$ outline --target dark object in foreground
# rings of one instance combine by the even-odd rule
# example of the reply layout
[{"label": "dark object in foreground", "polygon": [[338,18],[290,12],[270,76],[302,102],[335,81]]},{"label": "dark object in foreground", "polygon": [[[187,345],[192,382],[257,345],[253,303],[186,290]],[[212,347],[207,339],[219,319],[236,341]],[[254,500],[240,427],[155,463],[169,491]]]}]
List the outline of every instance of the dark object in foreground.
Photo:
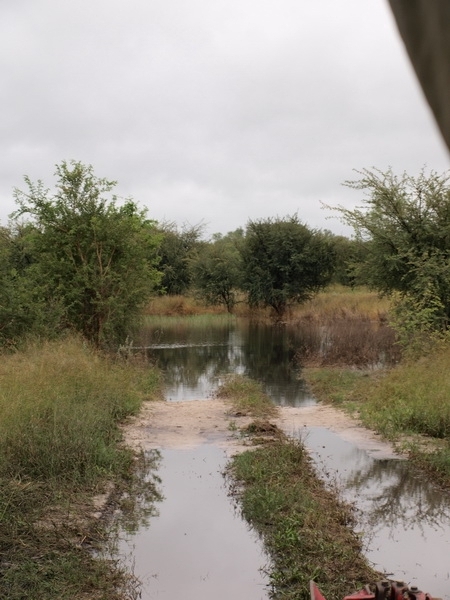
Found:
[{"label": "dark object in foreground", "polygon": [[[415,586],[408,587],[407,583],[387,580],[383,580],[372,584],[367,585],[362,589],[350,595],[345,596],[343,600],[440,600],[432,597],[429,593],[425,593],[421,591]],[[315,582],[311,580],[310,584],[311,600],[326,600],[319,589]]]}]

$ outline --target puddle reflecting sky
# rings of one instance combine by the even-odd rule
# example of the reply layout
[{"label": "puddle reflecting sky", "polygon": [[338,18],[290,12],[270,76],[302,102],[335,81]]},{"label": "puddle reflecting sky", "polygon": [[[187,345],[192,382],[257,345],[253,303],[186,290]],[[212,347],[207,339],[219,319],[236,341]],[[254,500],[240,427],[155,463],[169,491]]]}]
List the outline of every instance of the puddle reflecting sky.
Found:
[{"label": "puddle reflecting sky", "polygon": [[226,489],[222,472],[227,461],[223,451],[212,445],[206,444],[190,450],[165,450],[161,452],[161,465],[158,473],[162,480],[161,489],[164,499],[158,506],[158,515],[150,519],[149,526],[129,535],[122,531],[120,537],[119,552],[132,567],[136,576],[143,582],[142,599],[229,600],[233,598],[244,598],[248,600],[267,600],[266,586],[267,581],[260,570],[268,563],[260,541],[235,511]]},{"label": "puddle reflecting sky", "polygon": [[324,428],[310,428],[307,435],[301,438],[309,449],[320,473],[330,482],[337,481],[345,499],[356,504],[359,532],[363,533],[367,555],[377,568],[397,579],[403,579],[438,597],[450,599],[450,496],[411,472],[407,461],[374,459],[366,452],[343,440],[337,435]]}]

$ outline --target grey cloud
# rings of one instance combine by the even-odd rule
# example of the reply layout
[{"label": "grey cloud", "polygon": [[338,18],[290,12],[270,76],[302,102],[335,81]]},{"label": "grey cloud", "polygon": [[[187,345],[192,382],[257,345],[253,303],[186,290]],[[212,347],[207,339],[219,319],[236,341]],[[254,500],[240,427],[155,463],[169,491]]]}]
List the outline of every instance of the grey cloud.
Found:
[{"label": "grey cloud", "polygon": [[248,219],[296,212],[313,226],[340,229],[326,220],[319,201],[355,203],[354,193],[340,185],[352,176],[352,169],[373,166],[416,171],[425,163],[438,170],[447,169],[447,156],[405,56],[387,7],[381,0],[310,1],[306,0],[154,0],[150,1],[82,0],[75,5],[54,0],[22,0],[8,6],[0,24],[0,71],[4,84],[0,91],[2,163],[0,167],[0,218],[3,222],[13,207],[11,193],[13,186],[21,186],[23,173],[51,184],[55,163],[72,158],[93,164],[98,175],[119,180],[118,192],[148,206],[150,217],[195,223],[207,221],[210,233],[244,226]]}]

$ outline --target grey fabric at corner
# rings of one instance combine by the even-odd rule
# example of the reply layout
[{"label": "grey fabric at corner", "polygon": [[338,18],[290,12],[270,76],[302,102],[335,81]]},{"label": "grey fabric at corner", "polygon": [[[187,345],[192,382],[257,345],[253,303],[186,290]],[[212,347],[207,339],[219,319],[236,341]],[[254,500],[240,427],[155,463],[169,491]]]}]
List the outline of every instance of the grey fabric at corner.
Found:
[{"label": "grey fabric at corner", "polygon": [[450,149],[450,0],[389,0],[400,33],[422,88],[443,136],[448,148]]}]

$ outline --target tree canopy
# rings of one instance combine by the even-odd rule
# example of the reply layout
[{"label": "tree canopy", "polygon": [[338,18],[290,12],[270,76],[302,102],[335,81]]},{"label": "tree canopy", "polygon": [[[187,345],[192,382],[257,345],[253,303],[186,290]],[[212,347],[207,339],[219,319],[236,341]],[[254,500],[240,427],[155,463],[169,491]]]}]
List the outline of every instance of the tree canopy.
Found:
[{"label": "tree canopy", "polygon": [[93,167],[74,161],[68,163],[64,161],[55,168],[57,181],[54,194],[39,181],[34,183],[26,176],[27,191],[14,190],[18,208],[13,216],[17,221],[27,215],[30,220],[25,232],[30,261],[26,271],[39,287],[48,307],[58,307],[62,326],[80,332],[96,345],[107,345],[123,339],[128,333],[141,308],[160,279],[157,263],[157,250],[162,236],[157,233],[154,221],[146,219],[146,213],[138,208],[135,202],[129,199],[120,204],[116,196],[111,194],[116,182],[94,176]]},{"label": "tree canopy", "polygon": [[423,170],[417,178],[406,174],[398,176],[391,171],[365,170],[359,172],[360,180],[345,182],[350,188],[364,191],[363,204],[353,210],[337,207],[344,221],[353,227],[358,238],[366,241],[367,254],[365,260],[366,277],[371,286],[383,293],[391,294],[396,291],[412,310],[423,317],[437,329],[447,329],[450,317],[450,197],[449,174],[438,175],[432,171],[428,176]]},{"label": "tree canopy", "polygon": [[237,300],[237,290],[241,287],[242,279],[242,262],[237,243],[242,241],[242,229],[237,232],[232,232],[225,236],[216,236],[213,242],[204,244],[191,264],[194,285],[206,302],[213,305],[222,304],[226,307],[228,312],[232,313]]},{"label": "tree canopy", "polygon": [[245,239],[242,248],[244,288],[248,293],[248,297],[250,305],[262,305],[272,307],[278,317],[282,317],[291,304],[304,302],[329,283],[333,272],[334,262],[333,244],[330,236],[309,228],[294,215],[283,219],[268,219],[248,222]]},{"label": "tree canopy", "polygon": [[192,226],[185,224],[179,229],[175,223],[165,223],[159,226],[162,237],[159,253],[160,259],[159,268],[162,273],[161,288],[164,293],[175,295],[187,293],[191,284],[192,275],[190,267],[190,262],[195,253],[195,250],[199,247],[203,226],[199,225]]}]

